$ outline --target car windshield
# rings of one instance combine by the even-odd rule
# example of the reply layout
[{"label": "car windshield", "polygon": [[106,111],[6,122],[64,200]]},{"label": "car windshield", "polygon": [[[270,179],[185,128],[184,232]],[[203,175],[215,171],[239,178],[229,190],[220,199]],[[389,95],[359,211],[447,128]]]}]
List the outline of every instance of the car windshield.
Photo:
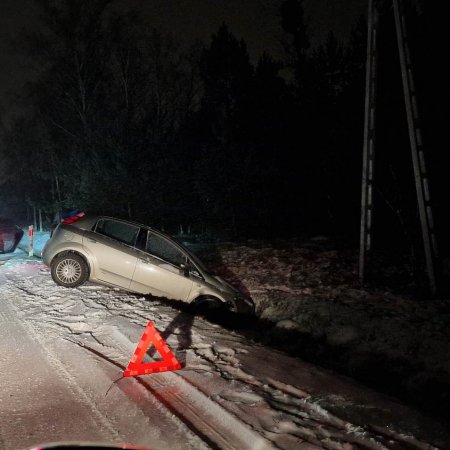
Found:
[{"label": "car windshield", "polygon": [[146,251],[167,260],[171,262],[174,258],[178,261],[177,266],[180,262],[185,264],[183,253],[176,247],[181,247],[182,250],[198,269],[207,274],[211,274],[211,273],[197,256],[190,251],[185,245],[172,238],[166,238],[156,233],[152,230],[148,230],[149,233],[146,246]]},{"label": "car windshield", "polygon": [[203,272],[207,274],[212,275],[212,273],[196,255],[183,244],[177,241],[176,240],[178,246],[182,247],[189,257],[190,260]]},{"label": "car windshield", "polygon": [[185,252],[183,252],[171,242],[161,236],[149,231],[147,235],[147,239],[145,249],[145,251],[149,253],[173,264],[179,267],[183,264],[186,264],[186,256]]}]

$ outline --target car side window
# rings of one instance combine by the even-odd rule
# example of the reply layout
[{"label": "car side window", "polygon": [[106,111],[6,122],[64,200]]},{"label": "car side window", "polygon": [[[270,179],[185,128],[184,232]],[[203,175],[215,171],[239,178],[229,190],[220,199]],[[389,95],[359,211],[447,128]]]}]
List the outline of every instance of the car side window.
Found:
[{"label": "car side window", "polygon": [[100,219],[97,223],[95,228],[95,232],[116,240],[131,246],[135,245],[136,241],[140,228],[136,226],[122,222],[108,219]]},{"label": "car side window", "polygon": [[149,231],[145,250],[146,252],[151,254],[164,260],[178,267],[182,264],[186,264],[186,256],[175,246],[171,243],[165,239]]}]

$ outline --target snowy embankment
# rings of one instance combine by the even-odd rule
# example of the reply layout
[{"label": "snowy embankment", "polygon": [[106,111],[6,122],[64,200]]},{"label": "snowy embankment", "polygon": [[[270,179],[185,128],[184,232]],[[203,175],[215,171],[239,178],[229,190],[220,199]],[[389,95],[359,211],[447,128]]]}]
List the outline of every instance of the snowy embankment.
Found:
[{"label": "snowy embankment", "polygon": [[[69,440],[101,441],[105,443],[129,442],[156,450],[197,450],[209,448],[236,450],[321,450],[396,450],[400,449],[433,450],[449,448],[450,438],[446,429],[411,408],[336,374],[265,346],[204,319],[176,309],[159,299],[129,294],[122,291],[88,283],[76,289],[66,289],[53,283],[48,268],[35,258],[24,256],[8,260],[0,270],[0,350],[4,360],[0,368],[0,377],[3,381],[0,395],[0,448],[28,448],[42,442]],[[182,370],[133,378],[123,378],[122,374],[148,321],[154,321],[159,331],[182,365]]]},{"label": "snowy embankment", "polygon": [[[45,243],[50,237],[50,233],[46,231],[42,231],[38,232],[35,231],[33,237],[33,254],[36,256],[41,257],[42,250]],[[30,246],[29,245],[29,241],[28,230],[24,230],[24,235],[22,239],[19,243],[16,251],[20,251],[24,252],[28,254]]]},{"label": "snowy embankment", "polygon": [[278,245],[251,243],[247,245],[222,244],[211,248],[199,249],[199,253],[216,272],[248,293],[255,302],[257,315],[264,325],[264,342],[271,341],[285,349],[328,367],[341,371],[436,412],[448,418],[447,400],[450,393],[450,303],[448,299],[420,300],[379,289],[360,287],[357,274],[358,256],[356,251],[336,251],[314,243],[293,245],[286,243]]},{"label": "snowy embankment", "polygon": [[[296,244],[286,243],[276,245],[251,242],[245,245],[227,244],[201,245],[189,245],[212,270],[251,296],[255,304],[261,332],[259,338],[264,344],[273,344],[296,355],[300,355],[312,361],[340,371],[420,405],[429,408],[440,415],[448,417],[446,400],[450,394],[450,327],[450,309],[448,299],[419,300],[387,291],[361,287],[357,281],[357,252],[331,250],[317,242]],[[35,254],[39,256],[49,233],[35,233],[34,241]],[[28,237],[24,236],[19,247],[28,252]]]}]

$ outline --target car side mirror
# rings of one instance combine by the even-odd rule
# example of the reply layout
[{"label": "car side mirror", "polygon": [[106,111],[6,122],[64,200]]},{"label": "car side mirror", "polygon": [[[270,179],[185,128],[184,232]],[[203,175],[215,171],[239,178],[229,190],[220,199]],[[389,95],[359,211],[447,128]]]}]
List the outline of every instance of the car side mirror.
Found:
[{"label": "car side mirror", "polygon": [[189,277],[190,273],[190,268],[189,264],[185,264],[183,262],[180,266],[181,270],[183,271],[183,275],[186,277]]}]

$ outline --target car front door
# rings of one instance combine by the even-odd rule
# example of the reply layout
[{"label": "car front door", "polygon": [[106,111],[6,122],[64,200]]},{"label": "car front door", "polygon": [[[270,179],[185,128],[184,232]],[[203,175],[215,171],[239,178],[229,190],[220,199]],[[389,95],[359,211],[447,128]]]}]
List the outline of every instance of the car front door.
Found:
[{"label": "car front door", "polygon": [[194,282],[185,273],[184,267],[187,263],[187,257],[179,248],[167,239],[149,230],[148,229],[145,245],[141,254],[137,261],[135,270],[130,289],[144,293],[149,293],[153,295],[184,301],[188,298]]},{"label": "car front door", "polygon": [[94,261],[93,274],[97,279],[129,290],[132,278],[136,265],[138,252],[134,246],[140,229],[137,225],[111,219],[100,219],[97,223],[93,231],[88,231],[84,234],[83,241],[83,245],[91,255]]}]

